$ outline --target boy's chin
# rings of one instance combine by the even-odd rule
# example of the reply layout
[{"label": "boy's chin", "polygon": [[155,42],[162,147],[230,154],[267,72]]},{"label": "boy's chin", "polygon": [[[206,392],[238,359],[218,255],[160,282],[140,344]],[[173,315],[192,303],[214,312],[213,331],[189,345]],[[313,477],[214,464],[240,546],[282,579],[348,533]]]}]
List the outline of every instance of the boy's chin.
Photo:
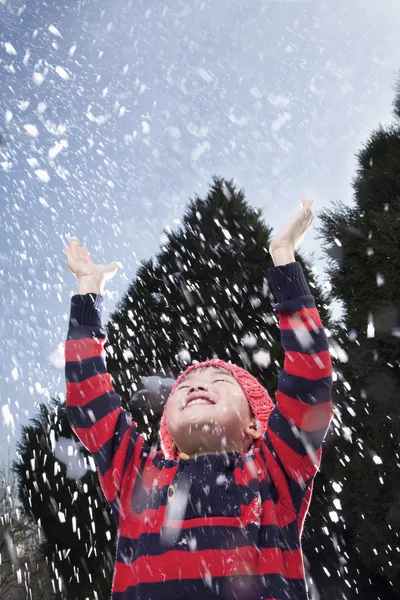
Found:
[{"label": "boy's chin", "polygon": [[208,436],[200,435],[197,437],[195,431],[179,445],[177,444],[179,451],[189,455],[204,453],[221,453],[233,451],[237,445],[239,450],[239,444],[228,444],[224,435],[217,436],[215,432],[210,431]]}]

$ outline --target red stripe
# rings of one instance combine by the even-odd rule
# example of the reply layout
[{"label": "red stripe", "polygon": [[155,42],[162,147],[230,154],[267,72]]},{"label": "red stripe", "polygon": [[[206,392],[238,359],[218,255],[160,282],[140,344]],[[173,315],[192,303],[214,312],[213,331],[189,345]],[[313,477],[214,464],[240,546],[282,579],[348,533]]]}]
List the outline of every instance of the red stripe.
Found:
[{"label": "red stripe", "polygon": [[145,464],[142,480],[142,487],[146,490],[151,490],[155,488],[159,489],[167,485],[172,484],[179,466],[168,468],[165,467],[160,470],[152,464],[156,454],[160,454],[160,452],[154,452],[149,454]]},{"label": "red stripe", "polygon": [[285,351],[284,369],[288,374],[311,380],[317,380],[321,378],[332,376],[332,363],[330,353],[328,350],[313,354],[307,354],[300,352],[289,351]]},{"label": "red stripe", "polygon": [[124,523],[122,523],[120,532],[122,536],[137,540],[141,534],[158,533],[164,527],[180,529],[198,528],[225,527],[239,528],[248,526],[251,523],[260,523],[261,513],[260,501],[256,498],[248,505],[241,505],[241,514],[237,517],[200,517],[182,521],[167,519],[167,505],[160,506],[158,509],[147,509],[138,514],[134,512],[132,508],[126,513]]},{"label": "red stripe", "polygon": [[276,510],[279,508],[279,502],[276,506],[272,500],[266,500],[262,503],[261,520],[260,525],[276,525],[281,528],[296,520],[296,515],[293,510],[289,519],[287,514],[280,510]]},{"label": "red stripe", "polygon": [[100,483],[107,500],[110,502],[114,501],[119,491],[124,473],[123,471],[131,433],[131,429],[128,429],[123,436],[119,446],[116,452],[112,458],[112,462],[110,467],[104,476],[99,472],[98,473]]},{"label": "red stripe", "polygon": [[66,402],[67,406],[78,406],[82,407],[86,405],[96,398],[106,393],[114,392],[110,373],[105,373],[96,375],[80,382],[67,382],[66,389]]},{"label": "red stripe", "polygon": [[[279,499],[276,508],[276,513],[278,526],[281,528],[293,522],[297,517],[293,504],[287,480],[283,472],[267,446],[263,438],[261,442],[269,473],[276,487]],[[267,430],[267,434],[269,437],[269,430]]]},{"label": "red stripe", "polygon": [[261,508],[260,503],[256,497],[252,502],[247,505],[241,505],[241,514],[237,517],[201,517],[187,520],[183,522],[172,520],[165,520],[164,527],[177,527],[184,529],[200,527],[202,528],[219,526],[232,527],[245,527],[254,522],[260,522],[260,518]]},{"label": "red stripe", "polygon": [[277,513],[276,507],[272,499],[270,499],[263,502],[262,503],[261,519],[260,526],[278,525]]},{"label": "red stripe", "polygon": [[309,331],[313,330],[317,330],[323,327],[318,310],[317,308],[309,308],[303,307],[302,309],[293,313],[289,313],[285,312],[279,313],[280,329],[289,330],[298,330],[304,329]]},{"label": "red stripe", "polygon": [[282,552],[279,548],[258,549],[253,547],[242,547],[235,550],[208,550],[192,552],[177,550],[168,551],[158,556],[141,556],[131,565],[118,562],[116,564],[113,592],[124,592],[128,586],[135,586],[141,583],[163,582],[171,580],[190,579],[225,577],[238,575],[261,574],[265,575],[277,573],[289,579],[304,577],[303,573],[302,558],[300,550]]},{"label": "red stripe", "polygon": [[74,362],[83,360],[87,358],[91,358],[101,356],[103,353],[103,346],[105,342],[105,339],[89,338],[83,338],[78,340],[67,340],[65,343],[65,356],[66,362]]},{"label": "red stripe", "polygon": [[[301,485],[306,481],[315,475],[321,462],[322,448],[317,449],[310,457],[308,453],[304,456],[299,454],[292,449],[278,436],[268,427],[267,434],[270,441],[284,466],[287,473],[295,482]],[[311,454],[311,449],[309,451]]]},{"label": "red stripe", "polygon": [[256,479],[262,474],[261,468],[257,468],[255,461],[246,461],[242,467],[235,467],[234,472],[234,477],[235,483],[240,485],[247,486],[251,480]]},{"label": "red stripe", "polygon": [[167,506],[163,505],[156,509],[147,509],[138,514],[131,509],[125,521],[121,526],[121,535],[133,539],[137,539],[141,534],[154,533],[159,533],[162,527],[167,527],[183,529],[201,527],[213,527],[217,526],[234,527],[240,527],[239,517],[201,517],[184,521],[170,520],[166,520]]},{"label": "red stripe", "polygon": [[296,399],[290,397],[277,389],[276,396],[277,404],[282,415],[290,422],[295,424],[299,428],[308,432],[316,431],[323,428],[327,428],[334,413],[332,401],[325,402],[321,404],[309,405]]},{"label": "red stripe", "polygon": [[122,407],[119,407],[95,423],[89,428],[74,428],[74,431],[86,448],[91,452],[96,452],[101,449],[106,442],[114,435],[117,420],[120,414],[123,410]]},{"label": "red stripe", "polygon": [[239,485],[248,486],[251,480],[256,479],[260,481],[266,480],[268,477],[268,473],[266,465],[264,461],[261,457],[259,448],[255,448],[254,452],[254,456],[252,460],[244,462],[242,467],[237,466],[234,470],[234,477],[235,483]]}]

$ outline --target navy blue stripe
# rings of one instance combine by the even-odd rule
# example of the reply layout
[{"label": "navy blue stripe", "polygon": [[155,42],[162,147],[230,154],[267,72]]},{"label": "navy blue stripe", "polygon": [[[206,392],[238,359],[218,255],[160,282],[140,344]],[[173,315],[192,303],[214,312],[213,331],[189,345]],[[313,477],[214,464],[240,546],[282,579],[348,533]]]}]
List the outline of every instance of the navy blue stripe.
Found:
[{"label": "navy blue stripe", "polygon": [[274,305],[274,309],[277,313],[282,312],[295,313],[299,311],[304,308],[316,308],[315,300],[312,295],[304,295],[300,296],[297,296],[293,298],[284,300]]},{"label": "navy blue stripe", "polygon": [[84,406],[67,406],[67,416],[71,425],[76,428],[91,428],[95,422],[97,422],[116,409],[121,407],[121,401],[119,396],[114,392],[108,392],[97,397]]},{"label": "navy blue stripe", "polygon": [[302,485],[300,485],[289,478],[289,486],[292,502],[297,515],[298,516],[302,507],[303,501],[306,493],[314,480],[314,477],[312,477]]},{"label": "navy blue stripe", "polygon": [[103,327],[99,325],[77,325],[71,322],[68,329],[67,336],[67,340],[78,340],[88,338],[92,339],[95,338],[102,340],[106,338],[106,333]]},{"label": "navy blue stripe", "polygon": [[[311,431],[306,431],[289,423],[287,419],[283,416],[279,409],[279,403],[271,413],[268,420],[268,427],[284,442],[294,451],[303,457],[308,455],[310,448],[307,449],[304,444],[306,443],[314,452],[319,449],[327,430],[327,426],[317,430]],[[296,433],[293,430],[295,427]]]},{"label": "navy blue stripe", "polygon": [[171,468],[176,466],[177,465],[177,461],[172,459],[168,460],[167,460],[162,452],[159,452],[155,453],[152,459],[152,465],[156,468],[160,469],[160,470],[164,468]]},{"label": "navy blue stripe", "polygon": [[66,362],[65,369],[66,382],[79,383],[94,376],[107,373],[107,370],[104,358],[100,356],[96,356],[77,361],[72,361]]},{"label": "navy blue stripe", "polygon": [[268,280],[277,302],[281,302],[285,300],[300,297],[311,294],[304,272],[299,262],[295,261],[284,265],[276,266],[268,269]]},{"label": "navy blue stripe", "polygon": [[[290,496],[292,501],[293,507],[295,511],[297,516],[299,515],[305,494],[311,481],[313,481],[312,477],[309,482],[302,487],[298,484],[294,482],[290,477],[288,483],[290,491]],[[297,525],[297,520],[296,523]]]},{"label": "navy blue stripe", "polygon": [[[240,514],[240,505],[247,506],[255,499],[255,493],[260,493],[264,500],[271,497],[275,505],[278,501],[278,497],[271,493],[271,482],[269,479],[260,481],[257,479],[253,479],[245,486],[235,483],[234,479],[226,490],[226,496],[230,498],[230,489],[232,492],[232,504],[228,506],[220,505],[216,511],[207,516],[237,516],[231,512],[236,506],[238,515]],[[150,490],[145,490],[138,479],[132,499],[131,505],[136,514],[140,515],[145,510],[150,508],[157,510],[162,506],[166,505],[168,501],[167,495],[168,485]],[[179,487],[179,473],[174,482],[175,487]],[[203,500],[208,498],[205,494]]]},{"label": "navy blue stripe", "polygon": [[297,399],[309,405],[313,405],[330,401],[332,393],[332,378],[331,376],[315,380],[311,380],[289,374],[284,370],[282,370],[278,379],[278,387],[279,391],[292,398]]},{"label": "navy blue stripe", "polygon": [[285,350],[296,352],[300,352],[309,355],[318,353],[324,351],[329,350],[329,343],[326,335],[323,329],[314,330],[296,329],[280,329],[282,344]]},{"label": "navy blue stripe", "polygon": [[[306,586],[304,579],[296,579],[286,580],[281,574],[271,574],[263,576],[239,576],[219,578],[213,578],[210,582],[203,579],[183,579],[154,583],[147,583],[129,587],[124,592],[114,592],[111,600],[124,600],[131,598],[137,600],[168,600],[172,599],[183,600],[263,600],[270,597],[276,600],[307,600]],[[208,584],[212,585],[211,589]]]},{"label": "navy blue stripe", "polygon": [[104,303],[104,297],[101,295],[87,293],[89,294],[77,294],[72,297],[71,300],[70,323],[75,327],[79,327],[80,323],[83,323],[87,325],[97,325],[101,323],[101,319]]},{"label": "navy blue stripe", "polygon": [[140,556],[159,556],[170,550],[178,549],[186,552],[210,550],[233,550],[244,547],[256,545],[260,548],[279,548],[283,550],[296,550],[300,548],[300,543],[298,539],[298,526],[297,521],[293,521],[290,525],[280,528],[276,525],[260,526],[254,523],[244,527],[212,526],[202,526],[182,529],[174,528],[162,528],[161,532],[143,534],[137,539],[131,539],[127,537],[120,537],[117,550],[116,560],[125,564],[131,564]]}]

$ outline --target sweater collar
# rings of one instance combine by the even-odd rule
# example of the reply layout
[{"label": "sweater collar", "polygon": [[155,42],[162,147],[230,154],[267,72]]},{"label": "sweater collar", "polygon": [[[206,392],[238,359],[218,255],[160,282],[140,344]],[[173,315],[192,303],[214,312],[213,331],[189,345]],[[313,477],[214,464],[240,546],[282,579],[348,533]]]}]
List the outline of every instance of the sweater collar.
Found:
[{"label": "sweater collar", "polygon": [[178,461],[187,462],[193,461],[198,462],[215,462],[223,464],[226,467],[234,467],[240,459],[245,457],[247,453],[243,452],[236,451],[234,452],[212,453],[203,454],[195,455],[189,455],[183,452],[179,453],[178,457]]}]

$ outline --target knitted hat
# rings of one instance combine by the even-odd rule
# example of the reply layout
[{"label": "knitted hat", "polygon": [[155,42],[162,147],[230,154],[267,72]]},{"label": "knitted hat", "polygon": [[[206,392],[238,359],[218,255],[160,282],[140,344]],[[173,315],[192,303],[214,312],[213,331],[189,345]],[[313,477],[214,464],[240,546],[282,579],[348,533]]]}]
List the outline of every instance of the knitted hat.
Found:
[{"label": "knitted hat", "polygon": [[[259,424],[262,434],[266,433],[268,419],[270,414],[274,407],[274,404],[265,388],[260,384],[256,378],[244,369],[231,363],[227,363],[218,359],[214,359],[192,365],[181,374],[176,381],[172,389],[168,400],[173,394],[181,382],[183,378],[196,369],[208,367],[221,367],[232,374],[242,389],[247,399],[255,417]],[[160,434],[163,451],[167,459],[173,458],[173,441],[167,428],[166,419],[166,412],[167,401],[164,410],[160,426]],[[256,439],[255,446],[260,442]]]}]

